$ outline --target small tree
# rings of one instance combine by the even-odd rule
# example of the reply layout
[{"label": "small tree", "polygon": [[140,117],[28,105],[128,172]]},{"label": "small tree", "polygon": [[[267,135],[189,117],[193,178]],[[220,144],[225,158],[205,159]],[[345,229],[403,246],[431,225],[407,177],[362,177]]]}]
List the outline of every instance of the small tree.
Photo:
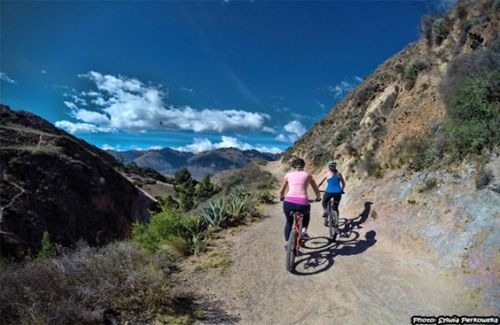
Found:
[{"label": "small tree", "polygon": [[196,194],[199,201],[203,201],[211,197],[215,192],[215,188],[213,184],[211,183],[210,176],[207,174],[198,185]]},{"label": "small tree", "polygon": [[55,255],[55,250],[54,246],[51,242],[49,233],[46,231],[44,231],[41,242],[41,248],[39,252],[38,253],[38,257],[40,258],[44,258],[51,257]]},{"label": "small tree", "polygon": [[191,176],[190,172],[186,168],[182,168],[177,171],[174,176],[174,188],[180,201],[181,210],[188,211],[193,208],[194,204],[194,198],[196,190],[195,185],[196,187],[196,182]]}]

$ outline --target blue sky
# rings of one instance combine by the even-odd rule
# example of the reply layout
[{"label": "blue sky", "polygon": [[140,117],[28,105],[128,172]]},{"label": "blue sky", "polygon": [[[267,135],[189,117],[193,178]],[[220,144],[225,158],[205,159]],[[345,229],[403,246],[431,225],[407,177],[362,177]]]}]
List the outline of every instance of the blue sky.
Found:
[{"label": "blue sky", "polygon": [[350,89],[358,84],[380,64],[411,42],[419,38],[418,28],[421,16],[446,7],[451,1],[343,1],[319,2],[77,2],[19,2],[1,1],[0,102],[13,108],[31,111],[95,145],[121,149],[163,147],[167,146],[195,151],[227,146],[273,151],[285,149],[299,136],[325,115]]}]

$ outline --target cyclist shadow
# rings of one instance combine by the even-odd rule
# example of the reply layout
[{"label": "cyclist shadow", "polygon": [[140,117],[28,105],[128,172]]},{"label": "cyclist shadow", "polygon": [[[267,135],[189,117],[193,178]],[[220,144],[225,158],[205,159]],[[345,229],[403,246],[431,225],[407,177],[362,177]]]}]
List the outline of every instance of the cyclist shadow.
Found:
[{"label": "cyclist shadow", "polygon": [[352,219],[343,219],[344,221],[343,230],[346,231],[351,231],[354,229],[362,229],[362,225],[368,218],[371,211],[371,206],[373,203],[368,201],[364,203],[364,209],[356,218]]},{"label": "cyclist shadow", "polygon": [[298,275],[305,276],[318,274],[326,271],[334,265],[336,256],[348,256],[357,255],[363,253],[377,242],[376,238],[376,233],[373,229],[366,233],[363,239],[359,240],[360,233],[353,229],[361,229],[363,223],[367,220],[371,210],[372,202],[365,202],[364,209],[358,217],[353,219],[341,219],[339,226],[339,233],[332,243],[329,238],[320,236],[311,238],[303,244],[303,255],[299,257],[294,266],[292,273]]},{"label": "cyclist shadow", "polygon": [[359,233],[353,230],[351,235],[352,239],[330,242],[330,239],[326,237],[313,237],[307,241],[319,246],[313,247],[304,245],[304,248],[309,249],[314,249],[316,250],[306,251],[303,248],[303,254],[294,265],[293,274],[304,276],[319,274],[328,270],[334,265],[336,256],[349,256],[361,254],[371,247],[377,242],[375,230],[371,230],[366,233],[364,239],[359,240]]}]

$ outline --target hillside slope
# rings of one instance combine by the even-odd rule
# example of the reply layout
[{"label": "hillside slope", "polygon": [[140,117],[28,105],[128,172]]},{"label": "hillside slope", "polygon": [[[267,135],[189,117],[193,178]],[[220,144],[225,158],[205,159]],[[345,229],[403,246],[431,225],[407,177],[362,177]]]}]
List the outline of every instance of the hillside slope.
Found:
[{"label": "hillside slope", "polygon": [[48,230],[53,242],[67,246],[71,245],[82,239],[93,245],[103,244],[117,238],[128,236],[130,224],[135,220],[144,220],[148,218],[148,209],[152,200],[114,169],[120,165],[111,155],[72,136],[39,117],[27,112],[15,112],[0,104],[0,241],[1,255],[20,256],[38,251],[43,232]]},{"label": "hillside slope", "polygon": [[[461,1],[450,11],[441,17],[424,19],[422,28],[424,37],[385,62],[358,87],[282,155],[284,164],[293,156],[305,157],[312,172],[320,172],[327,160],[336,159],[347,182],[346,194],[341,205],[341,214],[351,216],[367,200],[374,204],[372,215],[375,224],[397,245],[432,259],[442,274],[458,279],[468,288],[476,290],[482,306],[498,306],[500,261],[498,246],[500,239],[500,161],[499,156],[500,94],[498,74],[500,70],[500,15],[497,2],[486,0],[482,1]],[[451,107],[476,100],[475,95],[459,97],[464,87],[477,81],[486,83],[483,90],[493,115],[477,127],[469,123],[476,120],[469,116],[458,126],[451,123],[454,112]],[[493,132],[483,139],[481,137],[489,128]]]}]

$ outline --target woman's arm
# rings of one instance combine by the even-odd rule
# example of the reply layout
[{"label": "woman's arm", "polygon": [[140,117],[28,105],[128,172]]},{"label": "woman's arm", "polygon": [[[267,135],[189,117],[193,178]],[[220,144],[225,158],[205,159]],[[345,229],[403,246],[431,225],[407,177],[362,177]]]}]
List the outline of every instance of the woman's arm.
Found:
[{"label": "woman's arm", "polygon": [[327,178],[325,175],[318,185],[318,187],[322,187],[321,186],[323,183]]},{"label": "woman's arm", "polygon": [[341,173],[339,173],[339,177],[342,187],[342,191],[345,191],[345,185],[346,187],[345,181]]},{"label": "woman's arm", "polygon": [[321,200],[321,194],[319,189],[316,183],[311,175],[308,175],[308,178],[309,182],[313,189],[316,195],[317,200]]},{"label": "woman's arm", "polygon": [[284,200],[286,188],[287,188],[288,184],[287,176],[285,174],[285,176],[282,183],[280,190],[280,200]]}]

